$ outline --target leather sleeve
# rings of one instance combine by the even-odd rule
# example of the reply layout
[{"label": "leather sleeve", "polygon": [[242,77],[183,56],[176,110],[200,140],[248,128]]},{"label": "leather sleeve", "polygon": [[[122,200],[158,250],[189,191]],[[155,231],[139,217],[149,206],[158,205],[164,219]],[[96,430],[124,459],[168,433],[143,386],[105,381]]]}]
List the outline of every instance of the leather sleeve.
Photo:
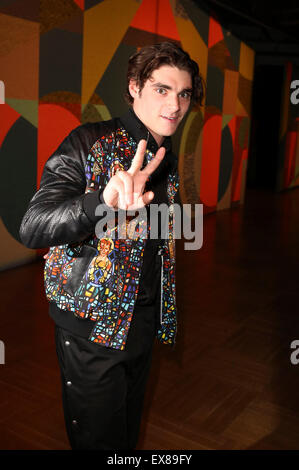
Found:
[{"label": "leather sleeve", "polygon": [[96,191],[91,196],[90,193],[85,194],[86,182],[84,167],[90,149],[99,136],[99,123],[81,125],[70,133],[45,164],[41,180],[40,188],[33,197],[23,218],[20,228],[20,236],[23,244],[30,248],[41,248],[79,242],[93,234],[97,218],[91,217],[92,209],[96,204],[96,199],[100,197],[100,192]]}]

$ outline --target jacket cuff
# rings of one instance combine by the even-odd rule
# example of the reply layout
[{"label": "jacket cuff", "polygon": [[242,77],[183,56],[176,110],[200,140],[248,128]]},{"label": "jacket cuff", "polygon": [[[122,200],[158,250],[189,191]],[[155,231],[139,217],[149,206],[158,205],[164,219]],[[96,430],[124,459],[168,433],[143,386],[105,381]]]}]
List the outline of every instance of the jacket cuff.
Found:
[{"label": "jacket cuff", "polygon": [[99,190],[88,193],[86,193],[83,200],[83,209],[87,216],[90,220],[91,221],[95,223],[99,221],[100,219],[104,217],[104,215],[100,216],[96,216],[95,213],[97,207],[101,204],[105,204],[103,197],[103,190]]}]

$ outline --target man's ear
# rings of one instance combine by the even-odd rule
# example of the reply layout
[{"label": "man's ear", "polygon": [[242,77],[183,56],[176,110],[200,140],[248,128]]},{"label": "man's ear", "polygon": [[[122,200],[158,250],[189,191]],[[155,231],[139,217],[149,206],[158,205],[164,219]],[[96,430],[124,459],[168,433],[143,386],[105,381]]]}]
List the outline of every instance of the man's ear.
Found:
[{"label": "man's ear", "polygon": [[129,83],[129,91],[132,98],[135,99],[138,97],[140,89],[135,80],[131,79]]}]

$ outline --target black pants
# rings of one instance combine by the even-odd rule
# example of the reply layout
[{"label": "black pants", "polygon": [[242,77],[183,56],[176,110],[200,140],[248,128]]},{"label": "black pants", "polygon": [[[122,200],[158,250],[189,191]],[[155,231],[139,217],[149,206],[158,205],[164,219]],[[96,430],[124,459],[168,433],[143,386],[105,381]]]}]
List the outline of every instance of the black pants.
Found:
[{"label": "black pants", "polygon": [[150,369],[153,343],[157,326],[155,309],[147,307],[142,307],[134,311],[125,350],[121,351],[109,348],[93,343],[82,337],[76,336],[57,326],[55,328],[56,349],[61,372],[62,388],[62,397],[66,428],[70,444],[72,449],[96,449],[100,450],[123,449],[134,449],[137,445],[146,383]]}]

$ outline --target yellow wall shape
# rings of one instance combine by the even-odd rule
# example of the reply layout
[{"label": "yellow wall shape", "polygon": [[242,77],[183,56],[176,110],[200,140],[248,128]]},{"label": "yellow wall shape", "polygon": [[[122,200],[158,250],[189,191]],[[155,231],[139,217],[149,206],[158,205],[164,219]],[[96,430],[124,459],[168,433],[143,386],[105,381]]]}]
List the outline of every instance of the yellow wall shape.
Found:
[{"label": "yellow wall shape", "polygon": [[180,17],[175,17],[176,23],[180,37],[182,46],[190,55],[197,63],[199,65],[200,71],[204,79],[206,79],[207,75],[208,49],[207,45],[205,43],[191,21],[184,19]]},{"label": "yellow wall shape", "polygon": [[87,104],[90,98],[98,84],[121,41],[131,22],[140,4],[133,0],[106,0],[84,12],[83,49],[82,82],[82,104]]},{"label": "yellow wall shape", "polygon": [[253,50],[244,43],[242,42],[241,41],[240,50],[239,71],[241,75],[243,75],[246,79],[251,80],[253,80],[254,70],[254,64],[255,54]]}]

